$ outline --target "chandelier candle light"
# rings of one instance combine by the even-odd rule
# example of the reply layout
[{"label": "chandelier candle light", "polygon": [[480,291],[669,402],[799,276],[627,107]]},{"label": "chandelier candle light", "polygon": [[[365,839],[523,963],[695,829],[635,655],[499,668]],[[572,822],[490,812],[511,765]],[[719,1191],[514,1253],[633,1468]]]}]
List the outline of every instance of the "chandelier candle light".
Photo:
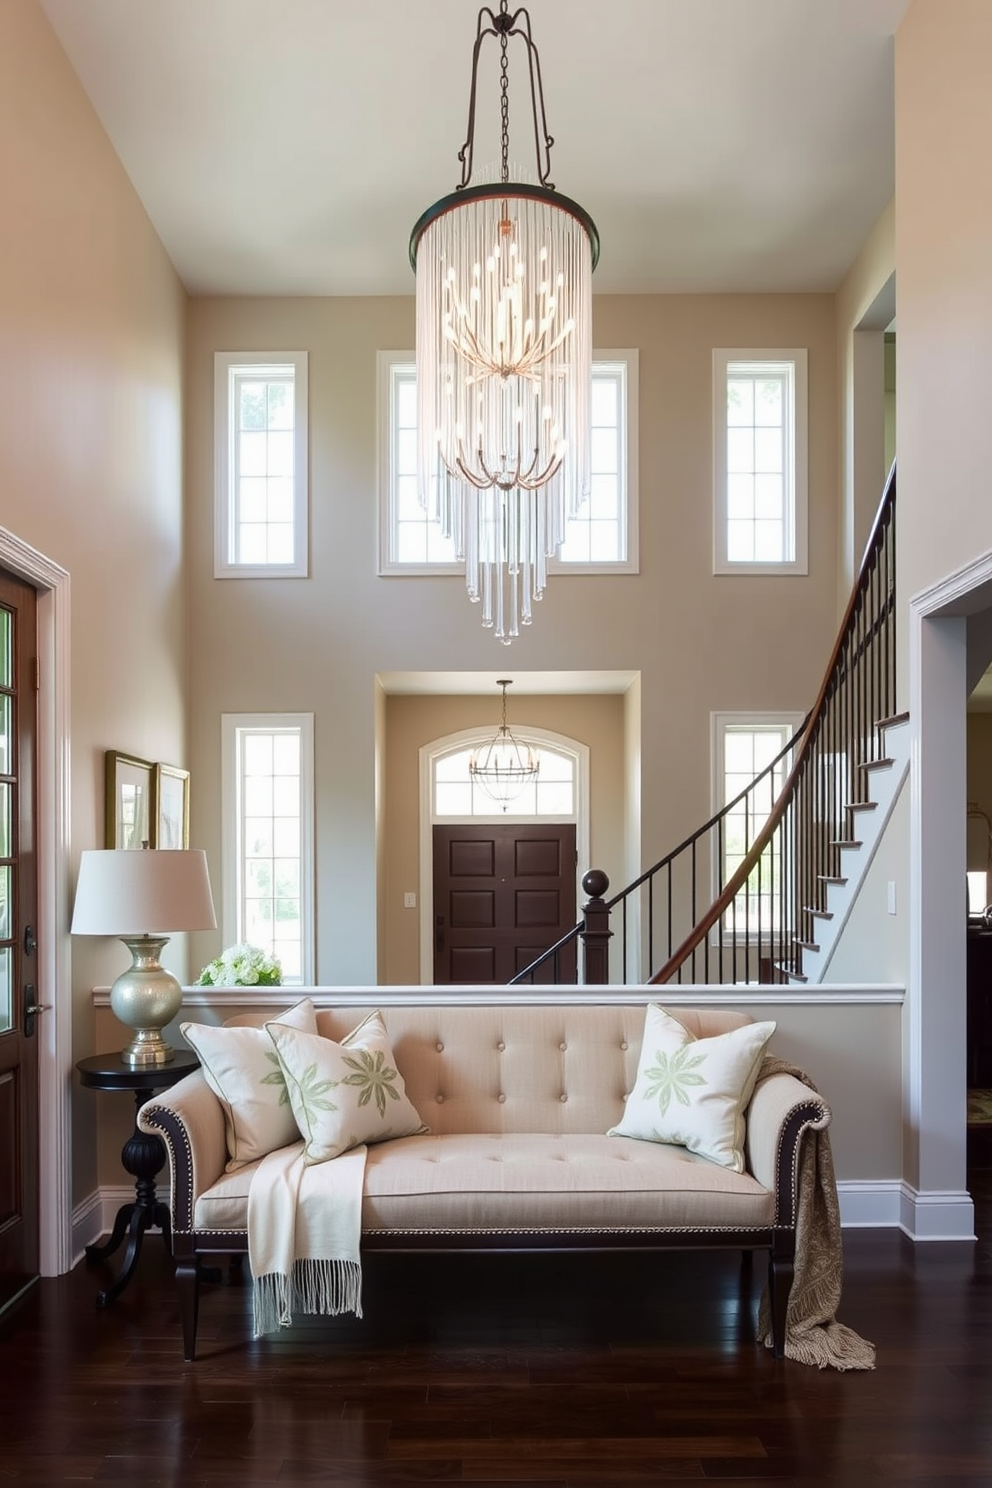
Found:
[{"label": "chandelier candle light", "polygon": [[[414,225],[409,254],[415,271],[418,414],[418,488],[423,507],[453,540],[457,556],[465,561],[468,595],[482,604],[482,621],[507,645],[532,618],[532,601],[541,598],[547,579],[547,561],[562,544],[566,518],[576,512],[589,491],[592,344],[591,277],[599,255],[598,233],[590,216],[549,181],[552,138],[547,132],[540,64],[526,8],[509,13],[508,0],[500,0],[498,14],[487,6],[479,12],[473,60],[467,138],[459,153],[463,176],[455,192],[434,203]],[[498,182],[472,186],[478,61],[483,41],[491,35],[500,43],[501,164]],[[519,35],[527,48],[538,185],[509,181],[508,40]]]},{"label": "chandelier candle light", "polygon": [[534,750],[528,745],[523,745],[514,737],[507,724],[506,688],[513,683],[511,679],[498,679],[497,684],[502,690],[502,722],[493,739],[480,751],[472,751],[468,765],[470,777],[506,812],[509,803],[516,798],[527,784],[536,780],[539,772],[539,760]]}]

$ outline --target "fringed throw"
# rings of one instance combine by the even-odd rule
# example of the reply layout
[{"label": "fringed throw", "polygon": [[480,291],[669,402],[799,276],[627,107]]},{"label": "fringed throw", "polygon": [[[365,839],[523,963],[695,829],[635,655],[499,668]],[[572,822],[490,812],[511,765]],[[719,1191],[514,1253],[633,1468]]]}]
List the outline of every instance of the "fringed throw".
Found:
[{"label": "fringed throw", "polygon": [[249,1259],[254,1279],[254,1337],[291,1325],[297,1313],[333,1316],[347,1312],[362,1317],[360,1247],[361,1213],[366,1147],[361,1145],[324,1164],[304,1165],[301,1142],[264,1157],[254,1175],[249,1194],[248,1230]]},{"label": "fringed throw", "polygon": [[[785,1353],[788,1358],[823,1369],[866,1370],[875,1369],[875,1346],[835,1319],[842,1292],[843,1265],[840,1211],[828,1132],[810,1129],[802,1137],[798,1176],[795,1270],[786,1313]],[[787,1062],[766,1055],[759,1076],[759,1082],[781,1072],[790,1074],[814,1091],[816,1087],[805,1072]],[[766,1283],[759,1310],[758,1337],[769,1348],[773,1347],[769,1291]]]},{"label": "fringed throw", "polygon": [[289,1276],[281,1273],[270,1273],[254,1279],[254,1336],[258,1337],[291,1325],[297,1313],[333,1316],[347,1312],[361,1317],[361,1266],[351,1260],[296,1260]]}]

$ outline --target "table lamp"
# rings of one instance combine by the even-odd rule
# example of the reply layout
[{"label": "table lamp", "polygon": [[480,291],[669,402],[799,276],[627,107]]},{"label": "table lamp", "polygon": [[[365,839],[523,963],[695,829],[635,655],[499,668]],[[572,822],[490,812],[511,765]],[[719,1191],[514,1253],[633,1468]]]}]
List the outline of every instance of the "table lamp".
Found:
[{"label": "table lamp", "polygon": [[159,954],[173,932],[217,928],[205,856],[203,850],[91,850],[82,851],[71,929],[72,934],[118,936],[132,953],[132,965],[112,984],[110,1006],[119,1021],[135,1032],[132,1041],[122,1052],[122,1061],[136,1067],[161,1065],[173,1060],[173,1051],[160,1032],[178,1013],[183,999],[180,982],[159,963]]}]

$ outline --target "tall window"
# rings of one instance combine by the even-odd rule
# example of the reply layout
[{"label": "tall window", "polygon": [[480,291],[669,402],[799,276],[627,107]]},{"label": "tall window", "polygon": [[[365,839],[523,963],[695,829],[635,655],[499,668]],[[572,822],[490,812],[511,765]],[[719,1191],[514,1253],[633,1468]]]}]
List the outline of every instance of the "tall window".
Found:
[{"label": "tall window", "polygon": [[215,354],[215,577],[306,577],[308,570],[308,506],[307,353]]},{"label": "tall window", "polygon": [[222,716],[224,853],[223,931],[225,944],[245,941],[271,952],[282,962],[284,982],[313,983],[313,715],[226,715]]},{"label": "tall window", "polygon": [[807,384],[805,351],[753,352],[719,350],[714,352],[714,572],[807,573]]},{"label": "tall window", "polygon": [[[568,523],[559,557],[548,565],[556,572],[637,572],[637,351],[596,352],[592,376],[592,472],[590,493]],[[417,492],[416,364],[412,352],[379,352],[380,497],[380,573],[411,574],[462,571],[451,542],[420,505]]]},{"label": "tall window", "polygon": [[[726,884],[740,865],[768,818],[791,767],[791,751],[778,759],[802,722],[801,714],[766,714],[756,715],[714,714],[713,719],[713,806],[715,812],[732,802],[737,802],[726,818],[723,834],[722,884]],[[726,921],[741,931],[746,917],[769,928],[777,927],[781,885],[779,849],[773,842],[762,857],[760,875],[757,870],[740,891]],[[737,800],[767,769],[768,773],[753,792]]]}]

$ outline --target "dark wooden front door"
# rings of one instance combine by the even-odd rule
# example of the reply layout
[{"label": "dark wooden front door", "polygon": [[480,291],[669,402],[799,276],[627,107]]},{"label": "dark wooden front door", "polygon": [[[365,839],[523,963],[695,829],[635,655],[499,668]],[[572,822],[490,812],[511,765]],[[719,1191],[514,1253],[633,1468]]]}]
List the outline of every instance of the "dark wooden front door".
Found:
[{"label": "dark wooden front door", "polygon": [[[434,983],[505,983],[574,926],[576,919],[575,894],[576,852],[575,824],[523,825],[482,825],[434,826],[433,850]],[[557,980],[574,980],[575,953],[560,966]],[[554,981],[552,969],[539,980]]]},{"label": "dark wooden front door", "polygon": [[0,1308],[38,1276],[39,1260],[38,1040],[35,1033],[36,1014],[30,1012],[36,1001],[36,879],[35,792],[37,667],[35,590],[17,579],[0,571]]}]

